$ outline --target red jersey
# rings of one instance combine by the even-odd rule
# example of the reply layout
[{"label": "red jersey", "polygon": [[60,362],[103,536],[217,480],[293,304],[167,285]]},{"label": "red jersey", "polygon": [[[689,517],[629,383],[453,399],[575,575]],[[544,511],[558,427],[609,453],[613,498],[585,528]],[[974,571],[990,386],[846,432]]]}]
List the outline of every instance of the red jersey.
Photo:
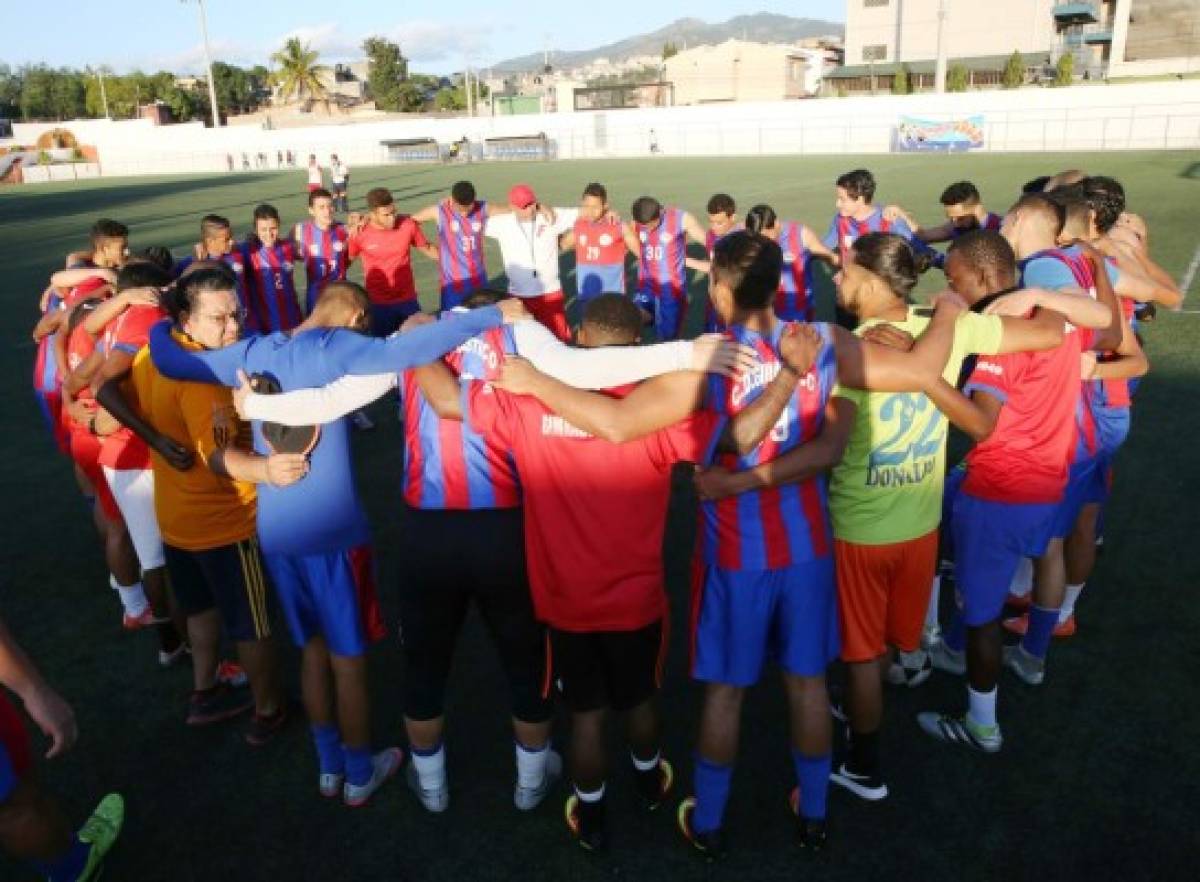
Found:
[{"label": "red jersey", "polygon": [[[66,348],[67,372],[74,372],[96,350],[96,343],[93,337],[84,330],[82,323],[69,335]],[[94,410],[94,398],[90,386],[85,386],[75,396],[76,401],[87,404]],[[87,428],[77,424],[67,416],[67,411],[64,407],[63,414],[63,425],[69,430]]]},{"label": "red jersey", "polygon": [[64,308],[70,310],[85,300],[98,295],[98,291],[109,284],[103,277],[94,276],[86,279],[69,291],[63,301]]},{"label": "red jersey", "polygon": [[464,386],[464,415],[474,429],[511,449],[524,493],[524,515],[530,586],[537,618],[559,629],[579,632],[636,630],[660,619],[667,613],[662,550],[672,464],[682,461],[698,461],[711,446],[724,418],[705,412],[637,441],[618,445],[591,436],[551,412],[535,398],[504,393],[481,381]]},{"label": "red jersey", "polygon": [[349,239],[349,255],[351,259],[362,256],[365,286],[372,302],[383,304],[411,301],[417,298],[411,263],[411,248],[415,245],[423,248],[429,244],[420,226],[406,214],[396,218],[394,227],[390,230],[380,229],[368,223],[360,232]]},{"label": "red jersey", "polygon": [[[147,344],[150,329],[168,315],[160,306],[137,305],[131,307],[106,327],[104,337],[104,352],[122,351],[134,355]],[[144,442],[129,429],[123,427],[116,432],[104,438],[99,461],[102,465],[119,470],[138,470],[150,468],[151,464],[148,450]]]},{"label": "red jersey", "polygon": [[986,392],[1004,402],[992,433],[967,453],[967,475],[961,489],[980,499],[1010,503],[1053,503],[1061,500],[1067,481],[1077,432],[1075,418],[1080,386],[1080,334],[1072,332],[1053,350],[979,357],[963,391],[968,395],[975,390]]}]

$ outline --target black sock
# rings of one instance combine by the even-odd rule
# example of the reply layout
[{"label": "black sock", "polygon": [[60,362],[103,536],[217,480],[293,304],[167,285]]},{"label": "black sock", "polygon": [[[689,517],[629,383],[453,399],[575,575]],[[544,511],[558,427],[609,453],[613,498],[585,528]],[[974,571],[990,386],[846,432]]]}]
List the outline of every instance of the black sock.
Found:
[{"label": "black sock", "polygon": [[870,732],[852,732],[850,746],[850,762],[852,770],[858,774],[873,776],[879,774],[879,751],[878,747],[879,731],[875,730]]}]

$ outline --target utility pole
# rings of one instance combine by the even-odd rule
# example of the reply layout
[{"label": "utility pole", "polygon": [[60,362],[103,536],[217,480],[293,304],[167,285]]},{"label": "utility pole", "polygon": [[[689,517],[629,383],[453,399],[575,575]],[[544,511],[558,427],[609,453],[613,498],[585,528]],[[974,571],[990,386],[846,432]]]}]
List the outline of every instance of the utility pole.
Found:
[{"label": "utility pole", "polygon": [[947,59],[944,35],[946,21],[948,14],[948,0],[939,0],[937,35],[937,57],[935,71],[935,92],[944,93],[946,88],[947,68]]},{"label": "utility pole", "polygon": [[110,119],[109,110],[106,93],[106,89],[104,77],[104,67],[100,66],[97,71],[102,101],[103,114],[106,119]]},{"label": "utility pole", "polygon": [[[213,128],[220,128],[220,121],[213,69],[207,27],[204,0],[195,0],[198,6],[204,56],[207,70],[208,87],[211,109]],[[190,0],[180,0],[185,3]]]}]

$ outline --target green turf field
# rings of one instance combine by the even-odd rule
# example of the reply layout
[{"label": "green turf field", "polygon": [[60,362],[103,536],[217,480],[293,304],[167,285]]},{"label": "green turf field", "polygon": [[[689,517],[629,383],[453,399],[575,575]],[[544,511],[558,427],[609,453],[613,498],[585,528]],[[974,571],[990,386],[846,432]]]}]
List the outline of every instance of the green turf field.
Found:
[{"label": "green turf field", "polygon": [[[1121,457],[1103,557],[1080,606],[1080,636],[1052,650],[1047,685],[1033,690],[1004,675],[1000,710],[1007,742],[1001,755],[985,757],[941,747],[918,732],[916,711],[960,706],[962,684],[938,673],[920,691],[889,694],[882,750],[892,797],[870,806],[838,790],[831,794],[832,848],[811,865],[794,849],[785,801],[792,779],[782,698],[773,675],[747,699],[740,761],[729,808],[730,859],[718,868],[704,868],[679,841],[671,808],[645,818],[637,814],[623,761],[610,780],[610,855],[591,859],[568,842],[558,795],[529,817],[512,809],[512,746],[499,667],[474,618],[462,642],[450,692],[448,750],[453,800],[446,816],[427,816],[399,781],[380,793],[369,808],[353,812],[319,799],[308,729],[300,723],[258,753],[243,744],[238,724],[192,732],[182,725],[190,674],[156,669],[153,636],[123,634],[94,533],[64,459],[53,454],[29,389],[37,299],[48,275],[100,215],[128,222],[134,247],[166,243],[182,256],[195,240],[201,214],[228,214],[241,236],[257,203],[274,202],[287,223],[303,216],[304,171],[97,181],[0,190],[0,248],[4,317],[0,322],[0,416],[6,432],[0,517],[0,613],[76,710],[83,736],[70,756],[42,766],[43,777],[77,819],[110,789],[125,793],[129,818],[105,877],[116,882],[213,880],[668,879],[1195,879],[1200,851],[1198,670],[1200,555],[1196,551],[1200,466],[1193,450],[1200,427],[1200,315],[1163,315],[1144,331],[1153,370],[1139,392],[1133,433]],[[441,197],[456,178],[470,176],[483,196],[500,197],[518,178],[531,182],[545,202],[572,206],[587,181],[604,181],[619,211],[644,192],[702,215],[710,192],[730,191],[743,210],[760,200],[823,231],[832,212],[833,178],[860,163],[876,171],[880,201],[898,201],[931,223],[943,185],[964,177],[975,180],[993,210],[1005,209],[1026,179],[1073,165],[1122,179],[1132,208],[1146,216],[1155,257],[1179,278],[1199,245],[1200,154],[1177,152],[1075,155],[851,157],[626,161],[355,169],[351,182],[354,205],[371,185],[391,186],[402,209],[415,210]],[[687,791],[699,691],[686,678],[686,596],[694,499],[681,478],[669,515],[667,556],[675,635],[663,702],[667,754],[676,764],[681,793]],[[380,428],[356,437],[359,480],[375,528],[384,610],[395,625],[401,438],[388,404],[373,406]],[[401,658],[394,637],[372,652],[375,729],[379,745],[401,740]],[[430,306],[437,284],[433,264],[415,255],[418,284]],[[0,880],[32,878],[0,855]],[[295,654],[281,638],[295,692]]]}]

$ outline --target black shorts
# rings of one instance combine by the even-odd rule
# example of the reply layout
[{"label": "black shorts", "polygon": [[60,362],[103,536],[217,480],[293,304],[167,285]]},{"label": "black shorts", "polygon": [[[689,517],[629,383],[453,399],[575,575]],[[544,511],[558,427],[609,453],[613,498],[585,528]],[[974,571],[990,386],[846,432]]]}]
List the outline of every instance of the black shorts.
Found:
[{"label": "black shorts", "polygon": [[650,625],[634,631],[570,632],[550,628],[553,674],[565,702],[572,712],[584,712],[605,708],[621,711],[629,710],[651,698],[661,686],[667,643],[667,632],[662,619]]},{"label": "black shorts", "polygon": [[217,607],[228,637],[235,641],[252,641],[270,637],[269,596],[273,590],[261,554],[256,536],[236,543],[199,551],[183,550],[164,543],[165,559],[172,587],[180,607],[186,616],[196,615]]},{"label": "black shorts", "polygon": [[499,655],[512,691],[512,715],[526,722],[542,722],[552,714],[547,673],[545,629],[534,617],[525,561],[523,514],[519,508],[482,510],[421,510],[408,508],[401,549],[403,563],[400,584],[401,639],[406,659],[405,713],[412,719],[429,719],[440,715],[446,678],[450,670],[456,642],[472,602],[476,604]]}]

